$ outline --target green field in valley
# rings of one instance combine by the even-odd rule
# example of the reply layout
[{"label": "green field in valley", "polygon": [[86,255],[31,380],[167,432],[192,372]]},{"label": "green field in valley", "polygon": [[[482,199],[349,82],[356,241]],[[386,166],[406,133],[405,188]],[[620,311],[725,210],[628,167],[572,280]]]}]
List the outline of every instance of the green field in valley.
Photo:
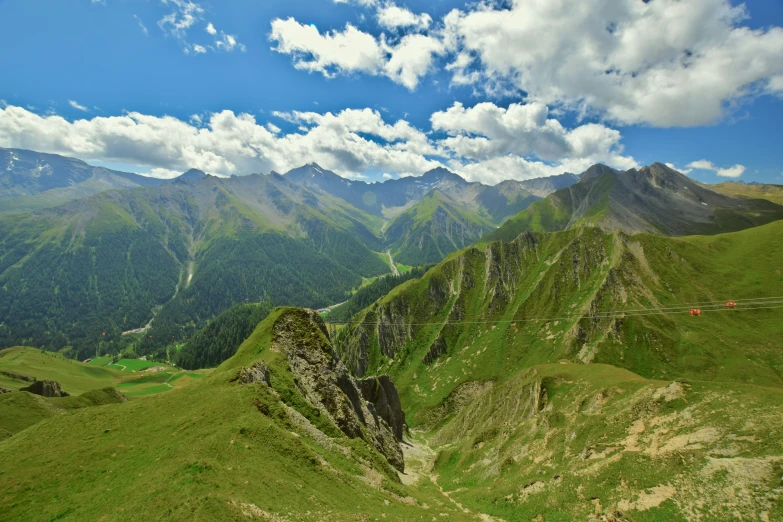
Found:
[{"label": "green field in valley", "polygon": [[47,352],[27,347],[17,347],[0,351],[0,386],[13,390],[28,386],[34,380],[53,380],[59,382],[63,390],[75,396],[92,390],[110,387],[114,387],[129,397],[155,394],[168,391],[175,387],[183,387],[196,380],[203,378],[207,371],[184,371],[167,364],[137,359],[121,359],[113,364],[106,364],[112,361],[110,357],[97,358],[85,363],[68,359],[56,353]]}]

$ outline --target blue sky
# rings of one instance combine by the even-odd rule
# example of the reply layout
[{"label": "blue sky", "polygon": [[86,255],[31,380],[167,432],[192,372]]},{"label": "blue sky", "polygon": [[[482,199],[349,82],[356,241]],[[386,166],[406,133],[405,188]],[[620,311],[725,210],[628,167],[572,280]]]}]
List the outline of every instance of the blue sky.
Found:
[{"label": "blue sky", "polygon": [[662,160],[706,183],[733,179],[783,183],[783,126],[783,3],[777,0],[730,3],[723,0],[692,0],[686,9],[673,0],[589,0],[575,8],[568,2],[505,1],[483,5],[454,1],[315,0],[198,2],[194,0],[0,0],[0,146],[28,148],[80,157],[94,163],[167,177],[193,166],[221,175],[284,170],[312,160],[345,176],[373,180],[421,173],[440,164],[483,183],[577,171],[596,161],[624,169]]}]

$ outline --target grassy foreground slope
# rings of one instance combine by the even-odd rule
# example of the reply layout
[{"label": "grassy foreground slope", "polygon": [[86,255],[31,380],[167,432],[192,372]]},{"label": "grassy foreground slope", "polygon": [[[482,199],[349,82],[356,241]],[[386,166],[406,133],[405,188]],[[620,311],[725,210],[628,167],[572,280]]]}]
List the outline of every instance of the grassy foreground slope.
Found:
[{"label": "grassy foreground slope", "polygon": [[[783,513],[783,444],[783,323],[780,308],[743,310],[743,299],[783,297],[783,221],[723,236],[671,238],[649,235],[604,234],[598,229],[576,229],[550,234],[525,233],[510,242],[499,242],[458,252],[417,280],[402,285],[357,316],[355,324],[340,332],[340,352],[357,373],[388,372],[399,386],[409,424],[434,448],[433,471],[439,475],[439,484],[465,507],[507,520],[569,520],[593,517],[606,520],[774,520]],[[688,315],[690,303],[718,302],[719,309],[704,308],[701,318]],[[740,310],[725,310],[725,300],[740,300]],[[672,309],[663,314],[631,312],[654,308]]]},{"label": "grassy foreground slope", "polygon": [[42,380],[53,380],[59,382],[64,390],[73,395],[77,395],[91,390],[113,386],[119,383],[124,375],[121,371],[109,368],[99,367],[86,364],[66,358],[59,354],[39,350],[27,347],[14,347],[0,351],[0,386],[13,389],[27,386],[31,383],[18,377],[22,376]]},{"label": "grassy foreground slope", "polygon": [[[4,520],[233,520],[238,519],[289,520],[431,520],[434,515],[451,521],[472,519],[439,494],[434,484],[425,481],[415,488],[404,486],[386,461],[361,438],[348,438],[301,396],[283,355],[275,349],[275,324],[291,317],[292,309],[277,309],[259,325],[233,358],[221,365],[213,374],[185,389],[126,403],[79,410],[72,415],[48,419],[0,442],[0,484]],[[236,380],[240,369],[250,365],[264,358],[269,369],[271,384],[242,384]],[[302,325],[305,337],[323,335]]]},{"label": "grassy foreground slope", "polygon": [[136,359],[122,359],[113,364],[106,358],[98,364],[87,364],[67,358],[59,354],[28,347],[15,347],[0,351],[0,387],[15,390],[29,386],[33,380],[54,380],[61,384],[62,389],[72,395],[80,395],[98,389],[114,387],[129,397],[149,395],[169,391],[174,388],[184,386],[204,377],[204,373],[186,372],[166,364]]},{"label": "grassy foreground slope", "polygon": [[546,520],[622,520],[645,521],[700,520],[779,520],[783,514],[783,490],[780,477],[783,472],[783,389],[699,381],[652,381],[613,366],[601,365],[549,364],[536,366],[506,379],[482,383],[456,393],[464,404],[444,415],[427,435],[439,451],[433,466],[442,487],[465,506],[507,521]]},{"label": "grassy foreground slope", "polygon": [[17,392],[0,394],[0,439],[8,437],[44,420],[57,415],[63,415],[78,409],[108,404],[120,403],[128,400],[114,388],[105,388],[93,390],[78,396],[48,398],[26,392]]}]

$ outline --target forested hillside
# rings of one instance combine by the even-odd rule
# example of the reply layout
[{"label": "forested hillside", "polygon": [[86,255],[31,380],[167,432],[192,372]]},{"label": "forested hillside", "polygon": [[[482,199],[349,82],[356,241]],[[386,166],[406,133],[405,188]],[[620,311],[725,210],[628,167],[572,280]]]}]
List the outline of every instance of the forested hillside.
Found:
[{"label": "forested hillside", "polygon": [[356,314],[390,292],[393,289],[410,280],[420,278],[431,266],[423,266],[414,268],[397,276],[389,275],[377,279],[368,285],[360,288],[351,297],[348,301],[333,309],[329,312],[327,322],[331,323],[348,321]]},{"label": "forested hillside", "polygon": [[154,188],[107,192],[48,211],[0,218],[0,347],[24,344],[55,350],[72,345],[80,358],[93,355],[119,342],[121,332],[144,327],[154,316],[153,329],[144,335],[139,353],[149,353],[195,333],[211,318],[231,306],[249,299],[318,307],[345,300],[346,292],[360,284],[362,278],[387,272],[390,267],[363,242],[369,235],[372,248],[378,245],[372,230],[380,227],[380,220],[335,203],[333,198],[321,198],[279,176],[253,176],[225,181],[212,177],[192,182],[184,181]]},{"label": "forested hillside", "polygon": [[272,310],[271,304],[263,302],[257,303],[236,305],[223,312],[209,322],[202,330],[197,333],[177,352],[174,360],[177,365],[185,369],[196,369],[216,367],[234,355],[239,347],[250,335],[256,327]]}]

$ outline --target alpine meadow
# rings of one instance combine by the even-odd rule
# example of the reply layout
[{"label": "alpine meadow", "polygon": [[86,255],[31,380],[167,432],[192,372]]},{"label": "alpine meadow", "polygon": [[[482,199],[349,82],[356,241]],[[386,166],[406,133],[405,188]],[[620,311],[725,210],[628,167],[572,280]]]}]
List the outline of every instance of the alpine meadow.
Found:
[{"label": "alpine meadow", "polygon": [[0,136],[0,521],[355,521],[600,522],[783,521],[783,92],[783,5],[767,0],[502,0],[310,0],[210,3],[199,0],[34,0],[0,1]]}]

